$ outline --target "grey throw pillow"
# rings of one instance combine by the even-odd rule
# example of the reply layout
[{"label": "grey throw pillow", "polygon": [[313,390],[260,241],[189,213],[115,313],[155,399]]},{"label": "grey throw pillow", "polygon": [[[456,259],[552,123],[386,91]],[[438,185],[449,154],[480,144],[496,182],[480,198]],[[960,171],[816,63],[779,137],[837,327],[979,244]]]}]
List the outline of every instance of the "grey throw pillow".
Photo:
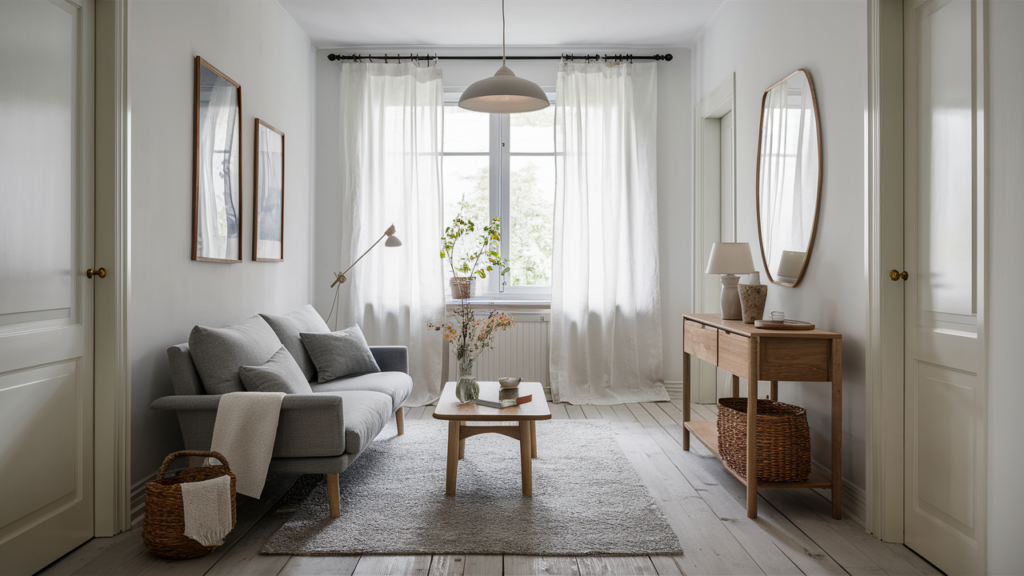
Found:
[{"label": "grey throw pillow", "polygon": [[300,333],[329,333],[330,329],[325,322],[312,306],[308,305],[283,316],[261,314],[262,318],[270,325],[284,346],[292,355],[308,382],[313,382],[317,380],[317,371],[316,366],[304,346],[300,337]]},{"label": "grey throw pillow", "polygon": [[207,394],[223,394],[233,392],[240,392],[245,390],[238,373],[241,366],[259,366],[263,364],[281,348],[282,344],[270,326],[259,316],[254,316],[241,323],[227,328],[214,328],[195,326],[190,334],[188,343],[193,360]]},{"label": "grey throw pillow", "polygon": [[380,370],[358,325],[340,331],[328,333],[301,333],[301,339],[318,370],[318,383],[324,383],[344,377],[380,371]]},{"label": "grey throw pillow", "polygon": [[253,392],[282,392],[286,394],[312,394],[313,392],[309,384],[292,355],[286,348],[282,347],[265,363],[261,366],[244,366],[239,369],[239,375],[246,390]]}]

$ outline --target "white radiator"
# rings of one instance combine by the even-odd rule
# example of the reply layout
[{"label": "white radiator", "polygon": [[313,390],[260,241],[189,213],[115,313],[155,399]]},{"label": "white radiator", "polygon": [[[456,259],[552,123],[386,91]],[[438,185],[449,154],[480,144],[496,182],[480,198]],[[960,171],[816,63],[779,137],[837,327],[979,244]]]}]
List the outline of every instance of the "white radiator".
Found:
[{"label": "white radiator", "polygon": [[[493,347],[481,353],[474,366],[474,374],[479,381],[494,381],[501,377],[522,377],[524,381],[541,382],[545,389],[549,387],[549,332],[550,314],[525,313],[513,314],[515,327],[498,333],[494,340]],[[453,348],[449,347],[448,358],[448,381],[456,381],[458,377],[458,367]],[[477,318],[485,317],[488,311],[478,309]],[[457,317],[448,317],[449,322],[457,322]]]}]

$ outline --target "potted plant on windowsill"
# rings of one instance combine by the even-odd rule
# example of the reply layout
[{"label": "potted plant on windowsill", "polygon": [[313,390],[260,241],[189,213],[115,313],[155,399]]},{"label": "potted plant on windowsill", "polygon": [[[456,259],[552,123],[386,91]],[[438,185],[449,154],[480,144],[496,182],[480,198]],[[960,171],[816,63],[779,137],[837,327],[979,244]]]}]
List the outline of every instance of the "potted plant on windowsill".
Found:
[{"label": "potted plant on windowsill", "polygon": [[473,221],[457,217],[444,233],[440,255],[447,263],[452,273],[451,287],[453,298],[461,300],[455,311],[456,321],[438,324],[428,323],[428,327],[440,332],[454,349],[458,363],[459,381],[456,387],[456,395],[462,403],[479,398],[479,388],[472,374],[474,362],[482,351],[491,347],[497,332],[514,327],[512,315],[492,310],[484,320],[477,320],[469,302],[473,283],[478,278],[484,281],[490,273],[502,278],[509,271],[508,260],[500,257],[500,218],[494,218],[489,225],[483,227],[478,245],[461,256],[456,255],[460,240],[477,231]]}]

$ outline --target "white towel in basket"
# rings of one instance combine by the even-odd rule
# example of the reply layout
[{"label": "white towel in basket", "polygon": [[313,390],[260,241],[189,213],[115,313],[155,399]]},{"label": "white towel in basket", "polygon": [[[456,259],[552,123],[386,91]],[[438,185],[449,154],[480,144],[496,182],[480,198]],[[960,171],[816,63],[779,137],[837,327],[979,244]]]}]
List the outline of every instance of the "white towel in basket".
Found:
[{"label": "white towel in basket", "polygon": [[198,482],[187,482],[180,484],[184,511],[184,535],[206,546],[220,546],[232,527],[230,478],[227,474],[216,478]]}]

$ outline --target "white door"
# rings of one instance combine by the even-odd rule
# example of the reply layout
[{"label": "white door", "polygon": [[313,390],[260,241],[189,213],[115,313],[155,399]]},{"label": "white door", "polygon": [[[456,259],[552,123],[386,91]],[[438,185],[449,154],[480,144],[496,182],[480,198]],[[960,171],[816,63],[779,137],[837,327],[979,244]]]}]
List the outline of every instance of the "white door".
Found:
[{"label": "white door", "polygon": [[[720,125],[720,176],[719,227],[720,235],[719,240],[725,242],[732,242],[736,240],[735,229],[735,208],[733,204],[735,199],[734,184],[734,166],[733,151],[734,133],[733,113],[731,110],[719,119]],[[717,404],[717,398],[726,397],[731,397],[733,393],[733,375],[724,370],[717,369],[717,395],[713,402]],[[718,290],[713,292],[717,296],[716,305],[712,312],[720,312],[720,275],[705,275],[712,277],[716,282]],[[741,394],[745,394],[745,382]]]},{"label": "white door", "polygon": [[987,389],[984,378],[984,352],[979,329],[984,271],[980,250],[983,240],[983,159],[978,146],[982,135],[979,119],[984,77],[981,73],[980,4],[969,0],[914,0],[905,3],[906,143],[904,257],[907,275],[905,288],[905,544],[949,574],[984,573],[985,443]]},{"label": "white door", "polygon": [[35,0],[0,3],[0,574],[31,574],[93,536],[93,289],[84,272],[93,265],[93,11],[91,0]]}]

